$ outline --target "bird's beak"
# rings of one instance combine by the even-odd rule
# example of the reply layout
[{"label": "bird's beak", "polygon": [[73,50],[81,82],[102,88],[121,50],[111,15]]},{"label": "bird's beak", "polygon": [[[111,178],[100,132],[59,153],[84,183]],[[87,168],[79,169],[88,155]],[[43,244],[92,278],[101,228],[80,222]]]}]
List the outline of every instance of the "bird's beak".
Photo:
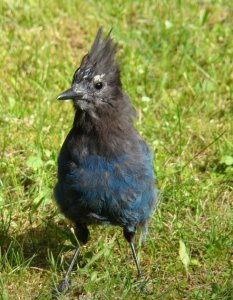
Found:
[{"label": "bird's beak", "polygon": [[72,88],[68,89],[60,94],[57,98],[57,100],[69,100],[69,99],[71,100],[76,99],[74,98],[81,99],[83,96],[83,91],[76,89],[78,88],[70,87]]}]

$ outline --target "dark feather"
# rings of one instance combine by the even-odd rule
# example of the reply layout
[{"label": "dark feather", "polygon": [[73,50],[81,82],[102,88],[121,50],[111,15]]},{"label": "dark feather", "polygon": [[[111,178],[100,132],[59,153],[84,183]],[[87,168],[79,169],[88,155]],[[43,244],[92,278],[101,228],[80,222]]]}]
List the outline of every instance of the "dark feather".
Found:
[{"label": "dark feather", "polygon": [[[62,147],[58,161],[58,182],[55,188],[55,198],[63,213],[77,224],[82,224],[83,232],[87,232],[86,226],[95,223],[109,223],[123,227],[129,231],[140,225],[145,225],[154,207],[156,197],[155,193],[151,152],[146,144],[136,131],[133,125],[134,110],[127,95],[121,89],[119,67],[115,59],[116,45],[112,40],[109,34],[102,40],[102,28],[100,28],[90,51],[84,58],[73,78],[72,86],[74,93],[78,89],[82,90],[83,96],[79,98],[74,98],[75,114],[73,126]],[[100,90],[95,88],[95,81],[101,82],[104,87]]]},{"label": "dark feather", "polygon": [[119,67],[115,59],[115,55],[117,50],[117,46],[112,40],[110,35],[112,30],[110,30],[107,36],[102,40],[102,33],[103,31],[101,27],[98,31],[94,42],[89,53],[85,55],[82,61],[80,66],[75,73],[73,78],[73,82],[78,81],[84,77],[82,76],[88,76],[92,77],[97,74],[104,74],[108,73],[113,77],[116,84],[121,85],[120,78],[120,74]]}]

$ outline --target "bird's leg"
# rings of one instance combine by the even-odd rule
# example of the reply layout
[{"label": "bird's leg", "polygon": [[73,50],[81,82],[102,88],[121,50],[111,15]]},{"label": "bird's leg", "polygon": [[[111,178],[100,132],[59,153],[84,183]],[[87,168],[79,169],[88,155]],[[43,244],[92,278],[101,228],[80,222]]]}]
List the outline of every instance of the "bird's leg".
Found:
[{"label": "bird's leg", "polygon": [[124,236],[128,242],[129,242],[130,246],[133,256],[137,269],[138,273],[139,280],[140,279],[142,278],[142,273],[141,269],[137,256],[134,245],[133,240],[134,242],[135,231],[127,231],[125,228],[124,231]]},{"label": "bird's leg", "polygon": [[[77,259],[79,253],[80,247],[81,246],[77,246],[71,262],[63,278],[58,285],[56,289],[59,293],[62,293],[67,291],[70,285],[69,276]],[[80,244],[86,244],[88,239],[89,233],[89,231],[86,225],[84,224],[76,224],[75,233],[76,236]]]},{"label": "bird's leg", "polygon": [[134,242],[135,230],[133,231],[127,230],[125,227],[124,229],[124,236],[129,243],[137,269],[138,273],[139,285],[140,289],[143,294],[148,294],[148,292],[146,286],[146,282],[147,281],[143,280],[143,276],[139,262],[137,256],[134,245],[133,240]]},{"label": "bird's leg", "polygon": [[130,242],[130,246],[132,251],[134,260],[137,268],[139,278],[142,278],[142,273],[139,262],[137,256],[135,249],[134,244],[133,242]]},{"label": "bird's leg", "polygon": [[60,282],[57,287],[57,291],[60,293],[62,293],[68,290],[70,284],[69,280],[69,276],[73,268],[74,264],[77,259],[80,248],[79,245],[76,249],[71,262],[63,278]]}]

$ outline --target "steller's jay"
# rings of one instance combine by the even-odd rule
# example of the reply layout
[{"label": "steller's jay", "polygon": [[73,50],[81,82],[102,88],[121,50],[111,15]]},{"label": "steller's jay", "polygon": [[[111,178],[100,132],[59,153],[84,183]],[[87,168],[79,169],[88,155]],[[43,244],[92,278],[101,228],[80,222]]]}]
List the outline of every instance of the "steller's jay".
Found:
[{"label": "steller's jay", "polygon": [[[122,227],[124,236],[130,245],[137,269],[140,278],[142,274],[133,243],[136,230],[139,226],[145,234],[148,218],[152,212],[156,199],[152,162],[152,155],[147,145],[134,128],[132,119],[135,115],[135,111],[130,102],[129,98],[122,90],[119,67],[115,59],[116,45],[110,37],[111,32],[102,40],[102,28],[100,28],[89,53],[83,57],[81,64],[74,74],[71,88],[58,95],[57,100],[73,100],[75,115],[72,127],[61,149],[58,160],[58,180],[54,192],[56,201],[62,213],[75,223],[75,233],[80,244],[87,243],[89,233],[88,226],[92,224],[110,224]],[[66,273],[57,289],[61,292],[68,288],[69,284],[68,278],[79,252],[79,246]]]}]

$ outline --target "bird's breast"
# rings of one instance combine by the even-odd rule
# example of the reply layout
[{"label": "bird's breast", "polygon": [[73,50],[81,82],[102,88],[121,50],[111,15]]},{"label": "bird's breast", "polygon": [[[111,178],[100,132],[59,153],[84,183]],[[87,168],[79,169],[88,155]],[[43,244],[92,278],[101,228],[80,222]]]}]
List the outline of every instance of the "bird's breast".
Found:
[{"label": "bird's breast", "polygon": [[[71,219],[75,219],[94,215],[98,215],[100,219],[106,217],[111,223],[124,224],[131,220],[140,219],[139,214],[143,218],[143,214],[148,215],[146,210],[150,209],[148,206],[153,197],[153,174],[151,164],[146,167],[145,161],[137,161],[125,156],[120,156],[111,160],[97,155],[88,155],[83,160],[78,163],[64,161],[60,158],[59,165],[60,180],[58,180],[56,191],[56,198],[58,203],[65,214]],[[89,218],[91,220],[96,218]]]}]

